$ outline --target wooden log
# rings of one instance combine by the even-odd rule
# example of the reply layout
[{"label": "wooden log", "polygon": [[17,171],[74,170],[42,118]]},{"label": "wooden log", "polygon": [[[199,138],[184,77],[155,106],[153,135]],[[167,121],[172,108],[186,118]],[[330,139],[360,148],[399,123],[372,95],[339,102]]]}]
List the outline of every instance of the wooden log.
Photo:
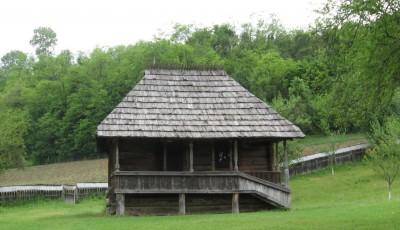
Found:
[{"label": "wooden log", "polygon": [[234,142],[234,169],[235,171],[239,171],[238,164],[238,142],[236,139]]},{"label": "wooden log", "polygon": [[233,152],[232,143],[231,141],[229,144],[229,169],[232,170],[233,168],[233,164],[232,162],[233,158],[232,160],[233,156]]},{"label": "wooden log", "polygon": [[239,213],[239,193],[233,193],[232,198],[232,213],[237,214]]},{"label": "wooden log", "polygon": [[115,170],[118,171],[120,170],[119,155],[119,144],[118,139],[116,139],[115,144],[115,160],[116,158],[115,163]]},{"label": "wooden log", "polygon": [[116,203],[117,201],[116,213],[117,215],[121,216],[125,214],[125,194],[116,194]]},{"label": "wooden log", "polygon": [[211,152],[212,156],[212,163],[211,161],[212,165],[212,171],[215,171],[215,145],[213,141],[212,146],[212,154]]},{"label": "wooden log", "polygon": [[181,215],[185,215],[186,213],[186,208],[185,195],[186,194],[182,193],[180,194],[179,195],[179,214]]},{"label": "wooden log", "polygon": [[164,142],[163,145],[163,171],[167,171],[167,145],[166,147],[167,143]]},{"label": "wooden log", "polygon": [[193,144],[192,140],[189,144],[189,162],[190,166],[189,169],[190,167],[190,172],[194,172],[193,163]]},{"label": "wooden log", "polygon": [[288,161],[287,144],[286,140],[285,139],[283,143],[284,151],[284,177],[283,182],[284,180],[284,186],[289,187],[289,172]]}]

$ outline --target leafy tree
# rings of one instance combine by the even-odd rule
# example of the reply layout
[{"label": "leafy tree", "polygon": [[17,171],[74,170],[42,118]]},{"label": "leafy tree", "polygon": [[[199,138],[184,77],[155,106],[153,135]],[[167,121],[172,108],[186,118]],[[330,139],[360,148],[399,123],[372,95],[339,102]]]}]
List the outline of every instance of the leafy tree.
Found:
[{"label": "leafy tree", "polygon": [[24,164],[26,153],[24,138],[26,134],[28,123],[25,112],[21,110],[12,110],[9,109],[5,110],[0,110],[0,170],[7,168],[16,167],[22,168]]},{"label": "leafy tree", "polygon": [[371,128],[370,139],[373,146],[367,153],[366,157],[367,161],[374,169],[377,174],[383,177],[387,184],[388,190],[388,199],[391,200],[392,194],[391,195],[392,187],[394,182],[400,174],[400,120],[397,116],[392,118],[388,118],[383,125],[377,122],[373,123]]},{"label": "leafy tree", "polygon": [[30,44],[36,48],[35,52],[37,56],[44,55],[51,55],[53,51],[54,47],[57,43],[57,39],[56,34],[51,28],[47,27],[39,27],[35,29],[34,30],[34,34],[31,40],[30,39]]}]

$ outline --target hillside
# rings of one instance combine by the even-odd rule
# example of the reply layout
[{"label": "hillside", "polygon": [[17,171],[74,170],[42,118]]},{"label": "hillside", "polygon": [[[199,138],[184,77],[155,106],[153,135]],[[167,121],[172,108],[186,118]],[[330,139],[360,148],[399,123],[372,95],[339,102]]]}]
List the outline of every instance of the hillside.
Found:
[{"label": "hillside", "polygon": [[95,160],[87,160],[71,162],[59,163],[26,167],[23,169],[10,169],[0,174],[0,186],[9,185],[39,184],[72,184],[78,182],[105,182],[107,177],[107,159],[97,159]]},{"label": "hillside", "polygon": [[269,211],[250,213],[242,213],[238,215],[229,214],[147,217],[104,217],[104,199],[87,200],[77,205],[71,205],[58,201],[40,202],[8,207],[0,207],[0,225],[6,229],[63,229],[85,229],[89,226],[93,229],[199,229],[203,230],[212,229],[347,229],[396,229],[400,224],[400,186],[396,184],[393,193],[395,198],[390,203],[386,199],[386,188],[383,180],[374,175],[373,171],[361,163],[338,166],[335,176],[331,176],[329,170],[322,171],[304,176],[292,177],[291,184],[293,195],[293,203],[291,211]]}]

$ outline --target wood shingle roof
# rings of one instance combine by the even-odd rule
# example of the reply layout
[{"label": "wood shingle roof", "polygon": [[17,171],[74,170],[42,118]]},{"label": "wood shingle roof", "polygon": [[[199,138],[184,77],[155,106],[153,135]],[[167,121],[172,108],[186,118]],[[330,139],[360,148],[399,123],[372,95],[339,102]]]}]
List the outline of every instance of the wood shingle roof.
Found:
[{"label": "wood shingle roof", "polygon": [[304,135],[299,128],[281,116],[269,106],[248,91],[224,72],[219,70],[181,70],[152,69],[146,70],[143,79],[134,87],[108,116],[102,121],[97,130],[97,137],[133,137],[156,138],[203,138],[207,139],[218,138],[290,138],[303,137]]}]

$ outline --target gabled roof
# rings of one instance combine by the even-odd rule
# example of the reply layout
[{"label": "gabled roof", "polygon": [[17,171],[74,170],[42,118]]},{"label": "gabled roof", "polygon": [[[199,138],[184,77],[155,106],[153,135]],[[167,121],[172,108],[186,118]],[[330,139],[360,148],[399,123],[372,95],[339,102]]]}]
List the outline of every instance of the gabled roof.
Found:
[{"label": "gabled roof", "polygon": [[207,139],[218,138],[288,138],[305,137],[300,129],[274,111],[271,107],[252,94],[224,72],[219,70],[181,70],[151,69],[146,71],[143,79],[134,87],[108,116],[102,121],[97,130],[97,137],[132,137],[155,138],[203,138]]}]

